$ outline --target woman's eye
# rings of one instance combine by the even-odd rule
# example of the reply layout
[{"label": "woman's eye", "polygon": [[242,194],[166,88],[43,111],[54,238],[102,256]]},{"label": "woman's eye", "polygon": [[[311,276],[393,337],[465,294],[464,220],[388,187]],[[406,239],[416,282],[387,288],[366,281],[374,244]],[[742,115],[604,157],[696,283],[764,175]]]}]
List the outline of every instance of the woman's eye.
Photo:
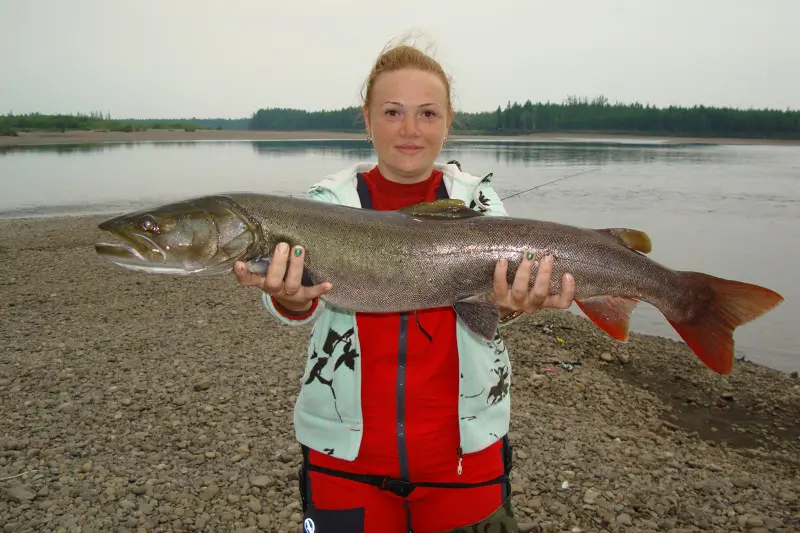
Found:
[{"label": "woman's eye", "polygon": [[390,117],[396,116],[399,114],[397,110],[391,109],[385,111],[385,115],[388,116],[392,116]]}]

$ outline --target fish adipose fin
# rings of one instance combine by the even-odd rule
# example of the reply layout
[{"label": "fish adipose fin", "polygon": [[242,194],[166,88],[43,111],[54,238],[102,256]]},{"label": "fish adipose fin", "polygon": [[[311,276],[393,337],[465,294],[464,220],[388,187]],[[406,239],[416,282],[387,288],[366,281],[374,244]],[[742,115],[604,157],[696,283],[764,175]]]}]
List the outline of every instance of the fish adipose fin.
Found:
[{"label": "fish adipose fin", "polygon": [[397,210],[411,216],[434,219],[455,219],[470,218],[484,216],[482,213],[471,209],[461,200],[453,199],[442,199],[433,201],[420,203]]},{"label": "fish adipose fin", "polygon": [[645,233],[638,230],[623,228],[607,228],[595,230],[598,232],[609,236],[617,240],[626,247],[632,250],[647,254],[651,252],[652,248],[652,243],[650,237]]},{"label": "fish adipose fin", "polygon": [[612,296],[597,296],[574,301],[588,318],[609,335],[619,341],[627,341],[629,334],[629,324],[632,312],[638,304],[638,300],[624,297]]},{"label": "fish adipose fin", "polygon": [[732,370],[734,358],[734,342],[732,336],[735,328],[759,317],[782,302],[784,297],[772,290],[756,285],[714,277],[710,275],[694,272],[681,272],[698,294],[710,294],[710,298],[705,299],[692,311],[693,317],[685,322],[667,319],[684,341],[709,368],[720,374],[729,374]]},{"label": "fish adipose fin", "polygon": [[453,306],[457,315],[469,329],[481,337],[486,340],[492,340],[496,333],[499,321],[499,309],[496,304],[488,301],[477,299],[464,299],[456,302]]}]

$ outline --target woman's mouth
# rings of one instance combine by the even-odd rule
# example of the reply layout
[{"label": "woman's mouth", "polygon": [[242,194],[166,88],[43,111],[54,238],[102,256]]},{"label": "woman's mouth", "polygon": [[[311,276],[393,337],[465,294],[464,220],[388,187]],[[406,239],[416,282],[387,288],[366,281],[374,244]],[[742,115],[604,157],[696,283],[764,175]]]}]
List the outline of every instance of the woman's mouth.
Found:
[{"label": "woman's mouth", "polygon": [[414,144],[403,144],[396,147],[399,152],[406,154],[413,154],[418,152],[423,149],[421,146]]}]

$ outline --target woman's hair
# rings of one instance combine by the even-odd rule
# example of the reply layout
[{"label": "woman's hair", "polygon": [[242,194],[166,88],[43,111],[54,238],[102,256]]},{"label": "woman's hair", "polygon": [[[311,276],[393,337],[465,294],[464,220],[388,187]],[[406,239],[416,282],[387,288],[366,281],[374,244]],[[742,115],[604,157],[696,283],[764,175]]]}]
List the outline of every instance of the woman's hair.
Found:
[{"label": "woman's hair", "polygon": [[362,99],[365,106],[369,108],[374,84],[379,74],[405,69],[414,69],[435,74],[443,81],[446,90],[448,113],[452,117],[454,113],[452,102],[451,80],[442,67],[432,56],[422,51],[414,45],[404,44],[400,44],[392,46],[387,46],[377,58],[366,81],[364,90],[362,90]]}]

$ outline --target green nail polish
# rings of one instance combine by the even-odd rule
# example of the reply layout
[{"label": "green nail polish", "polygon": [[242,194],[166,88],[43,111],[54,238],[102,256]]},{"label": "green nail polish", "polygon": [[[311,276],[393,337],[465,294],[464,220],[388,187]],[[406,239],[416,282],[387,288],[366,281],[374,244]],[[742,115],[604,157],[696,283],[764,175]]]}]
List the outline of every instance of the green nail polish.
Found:
[{"label": "green nail polish", "polygon": [[528,260],[533,260],[534,256],[534,253],[532,251],[528,251],[526,256]]},{"label": "green nail polish", "polygon": [[296,257],[298,257],[302,254],[302,250],[301,247],[296,247],[294,253]]}]

